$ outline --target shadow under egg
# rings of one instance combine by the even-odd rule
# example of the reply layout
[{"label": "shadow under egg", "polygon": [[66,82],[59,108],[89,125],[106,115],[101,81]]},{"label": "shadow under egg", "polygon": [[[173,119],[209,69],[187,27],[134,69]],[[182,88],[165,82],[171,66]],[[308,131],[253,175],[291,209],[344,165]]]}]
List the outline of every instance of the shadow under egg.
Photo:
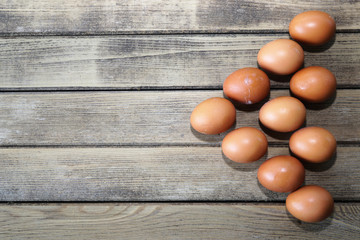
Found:
[{"label": "shadow under egg", "polygon": [[306,231],[313,232],[320,232],[326,230],[326,228],[330,226],[332,222],[334,213],[332,213],[329,217],[324,220],[320,222],[312,223],[304,222],[296,218],[286,209],[286,213],[289,219],[293,224],[302,229]]},{"label": "shadow under egg", "polygon": [[198,139],[205,142],[212,143],[217,143],[216,145],[220,144],[223,138],[230,132],[236,129],[236,119],[234,123],[227,131],[217,134],[207,134],[201,133],[196,130],[189,124],[190,125],[190,129],[193,135]]},{"label": "shadow under egg", "polygon": [[[258,120],[259,125],[262,131],[266,134],[275,139],[282,140],[289,140],[291,136],[296,130],[295,131],[287,132],[279,132],[272,130],[268,128],[264,125],[262,124],[260,120]],[[306,119],[304,123],[299,129],[306,126]]]},{"label": "shadow under egg", "polygon": [[232,102],[232,103],[237,110],[245,112],[251,112],[258,111],[268,100],[269,102],[270,94],[268,94],[264,99],[259,102],[252,104],[244,104],[230,98],[225,95],[225,93],[223,93],[223,97],[227,99]]},{"label": "shadow under egg", "polygon": [[222,151],[222,157],[225,163],[232,168],[238,171],[248,172],[252,172],[258,169],[259,167],[268,156],[268,154],[266,151],[265,155],[258,160],[248,163],[241,163],[235,162],[226,157],[224,153]]},{"label": "shadow under egg", "polygon": [[266,188],[260,183],[258,179],[257,180],[257,184],[262,193],[268,198],[268,201],[285,201],[287,196],[290,193],[285,193],[275,192],[270,190]]},{"label": "shadow under egg", "polygon": [[289,83],[290,81],[290,80],[295,73],[303,68],[304,68],[304,62],[299,68],[299,69],[294,72],[294,73],[286,75],[282,75],[276,74],[270,71],[263,68],[257,63],[257,67],[261,70],[264,71],[271,81],[273,81],[281,83]]},{"label": "shadow under egg", "polygon": [[307,161],[291,152],[291,150],[289,147],[290,155],[300,160],[303,164],[305,169],[310,171],[313,172],[322,172],[327,170],[331,168],[335,164],[337,157],[337,149],[330,159],[324,162],[320,163],[312,163]]},{"label": "shadow under egg", "polygon": [[333,46],[336,41],[336,34],[334,34],[334,36],[326,43],[322,45],[316,46],[308,45],[304,43],[300,42],[298,42],[301,46],[305,52],[318,53],[323,52],[329,49]]},{"label": "shadow under egg", "polygon": [[296,96],[290,91],[290,95],[293,97],[297,98],[302,101],[302,102],[306,108],[306,109],[313,110],[322,110],[331,107],[335,101],[337,96],[337,91],[335,91],[333,95],[330,98],[323,102],[316,103],[312,103],[302,99]]}]

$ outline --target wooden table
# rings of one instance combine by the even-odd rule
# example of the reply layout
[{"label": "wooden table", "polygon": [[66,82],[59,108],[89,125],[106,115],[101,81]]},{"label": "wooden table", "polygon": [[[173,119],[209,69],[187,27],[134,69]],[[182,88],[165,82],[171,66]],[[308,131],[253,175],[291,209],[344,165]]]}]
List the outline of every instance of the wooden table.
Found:
[{"label": "wooden table", "polygon": [[[0,239],[279,239],[356,239],[360,237],[360,130],[359,126],[360,76],[360,1],[268,1],[260,0],[246,1],[198,0],[176,1],[152,0],[142,1],[90,0],[39,0],[27,1],[16,0],[0,2],[0,112]],[[318,184],[329,190],[336,201],[334,216],[320,223],[308,224],[296,220],[286,212],[284,202],[287,194],[275,194],[259,186],[256,177],[257,167],[267,158],[281,154],[288,154],[288,135],[275,135],[266,131],[269,142],[269,149],[266,158],[251,164],[236,164],[222,157],[220,145],[224,135],[204,136],[191,130],[189,120],[192,109],[201,101],[214,96],[223,96],[222,85],[225,78],[236,69],[255,65],[258,49],[271,40],[289,37],[287,27],[292,17],[301,12],[314,9],[326,11],[334,17],[337,23],[336,39],[325,46],[314,49],[306,49],[305,66],[320,65],[333,71],[337,78],[338,86],[336,96],[324,104],[308,105],[307,126],[319,125],[329,129],[336,137],[338,142],[337,155],[324,165],[306,166],[306,184]],[[236,127],[249,126],[260,128],[258,121],[258,108],[238,106]],[[271,79],[271,98],[289,94],[287,79]]]}]

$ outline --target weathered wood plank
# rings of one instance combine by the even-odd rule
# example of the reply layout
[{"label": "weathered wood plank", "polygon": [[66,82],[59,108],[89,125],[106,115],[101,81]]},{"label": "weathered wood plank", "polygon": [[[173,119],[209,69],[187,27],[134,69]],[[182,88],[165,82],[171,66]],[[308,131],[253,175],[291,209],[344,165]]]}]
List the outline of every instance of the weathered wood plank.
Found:
[{"label": "weathered wood plank", "polygon": [[351,0],[345,1],[338,0],[314,1],[303,2],[290,0],[282,1],[278,0],[269,2],[264,0],[242,1],[234,1],[212,0],[208,1],[198,0],[176,1],[152,0],[143,1],[91,0],[55,0],[51,1],[43,0],[24,1],[18,0],[16,1],[7,1],[0,4],[0,33],[7,34],[44,34],[109,33],[188,32],[223,32],[269,30],[287,31],[288,25],[292,18],[299,13],[308,10],[322,10],[327,12],[335,18],[338,30],[358,30],[360,19],[360,2]]},{"label": "weathered wood plank", "polygon": [[[18,148],[0,149],[0,174],[1,178],[0,193],[0,201],[172,201],[203,200],[212,201],[225,200],[248,201],[264,201],[285,200],[287,194],[278,194],[267,190],[258,184],[256,175],[258,166],[267,158],[279,155],[289,155],[289,150],[285,147],[270,147],[267,154],[262,160],[249,164],[236,164],[222,156],[221,147],[162,147],[158,148]],[[335,200],[360,200],[360,166],[357,159],[360,154],[360,147],[346,147],[340,146],[337,150],[337,156],[327,163],[314,166],[306,165],[306,184],[317,184],[324,187],[330,191]]]},{"label": "weathered wood plank", "polygon": [[[222,83],[229,74],[239,68],[252,66],[256,67],[257,52],[266,43],[277,38],[289,38],[284,34],[269,35],[239,34],[237,35],[185,35],[145,36],[141,35],[89,37],[57,37],[0,39],[0,90],[10,90],[47,88],[56,89],[76,89],[80,88],[91,89],[167,88],[222,88]],[[305,66],[319,65],[327,68],[334,72],[337,78],[339,87],[359,86],[360,76],[360,69],[358,65],[360,58],[360,39],[359,34],[345,34],[337,33],[334,45],[322,47],[313,52],[306,52],[305,61]],[[280,81],[276,79],[271,83],[273,88],[288,87],[288,81]]]},{"label": "weathered wood plank", "polygon": [[[222,91],[199,91],[159,91],[87,92],[40,92],[4,93],[0,94],[0,146],[34,145],[150,145],[169,144],[174,145],[201,144],[206,145],[220,143],[225,133],[218,135],[202,135],[191,129],[189,120],[192,111],[197,104],[210,97],[223,96]],[[360,129],[356,127],[360,118],[360,90],[338,90],[336,98],[332,102],[316,105],[312,105],[307,114],[307,126],[319,125],[325,127],[334,134],[338,141],[359,141]],[[237,114],[237,122],[235,127],[248,126],[260,128],[258,120],[258,108],[248,109],[241,107]],[[267,131],[269,142],[286,142],[290,134],[275,134]],[[289,90],[275,90],[271,92],[271,98],[283,95],[289,95]]]},{"label": "weathered wood plank", "polygon": [[52,239],[94,239],[222,239],[322,239],[357,239],[360,231],[360,203],[341,203],[335,204],[335,211],[332,217],[320,223],[312,224],[299,222],[287,213],[283,204],[163,204],[149,203],[145,204],[107,203],[105,204],[60,204],[30,205],[26,204],[16,205],[0,205],[1,239],[48,239],[50,235]]}]

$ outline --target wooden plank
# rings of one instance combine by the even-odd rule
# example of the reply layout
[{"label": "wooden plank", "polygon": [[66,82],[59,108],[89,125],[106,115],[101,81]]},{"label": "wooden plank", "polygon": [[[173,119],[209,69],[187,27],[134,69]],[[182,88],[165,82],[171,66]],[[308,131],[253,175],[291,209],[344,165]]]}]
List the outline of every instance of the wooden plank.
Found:
[{"label": "wooden plank", "polygon": [[[258,166],[266,159],[274,156],[290,154],[287,147],[270,147],[267,154],[262,160],[249,164],[236,164],[222,156],[221,147],[158,147],[156,148],[5,148],[0,149],[0,174],[1,178],[0,193],[0,201],[189,201],[217,201],[221,200],[250,201],[274,201],[285,200],[287,194],[275,193],[265,189],[258,183],[256,175]],[[337,150],[337,156],[327,163],[313,166],[306,164],[306,185],[315,184],[325,187],[333,196],[335,200],[360,200],[360,166],[357,159],[360,154],[360,147],[346,147],[340,146]]]},{"label": "wooden plank", "polygon": [[[159,91],[87,92],[40,92],[4,93],[0,94],[0,146],[14,146],[69,145],[160,145],[166,144],[175,145],[201,144],[206,145],[218,145],[226,133],[218,135],[202,135],[191,129],[189,120],[192,111],[197,104],[210,97],[223,96],[222,91]],[[319,125],[324,127],[333,133],[338,141],[359,141],[360,129],[356,128],[360,114],[360,90],[338,90],[336,98],[329,102],[323,104],[311,105],[307,112],[307,126]],[[236,128],[244,126],[252,126],[260,129],[258,118],[258,106],[247,108],[238,106]],[[291,134],[279,134],[265,130],[270,142],[286,143]],[[283,95],[290,95],[288,90],[271,91],[271,98]]]},{"label": "wooden plank", "polygon": [[149,203],[145,204],[111,203],[103,204],[44,204],[0,205],[0,219],[2,227],[0,233],[1,239],[48,239],[50,235],[52,239],[94,239],[218,239],[271,239],[358,239],[360,228],[360,203],[335,203],[335,211],[332,217],[319,223],[311,224],[298,221],[288,214],[283,204],[165,204]]},{"label": "wooden plank", "polygon": [[230,32],[268,30],[287,31],[288,25],[292,18],[299,13],[309,10],[322,10],[327,12],[335,18],[338,30],[358,30],[360,19],[360,2],[351,0],[346,1],[336,0],[298,2],[291,0],[269,2],[264,0],[244,1],[232,1],[214,0],[206,1],[198,0],[176,1],[154,0],[141,1],[91,0],[55,0],[51,1],[43,0],[26,1],[18,0],[16,1],[4,2],[0,4],[0,32],[4,34],[72,34],[82,33],[87,34],[120,33],[138,33],[159,32],[163,33],[200,32]]},{"label": "wooden plank", "polygon": [[[0,46],[2,50],[0,54],[0,90],[32,90],[41,88],[46,89],[91,89],[182,88],[222,88],[222,84],[228,75],[237,69],[250,66],[256,67],[257,52],[267,42],[280,38],[289,38],[284,34],[266,35],[244,34],[231,35],[156,35],[152,36],[141,35],[89,37],[57,37],[0,39]],[[359,34],[344,34],[338,33],[332,46],[321,47],[314,51],[305,53],[305,66],[319,65],[327,68],[334,72],[338,81],[338,87],[358,87],[360,79],[360,70],[358,66],[360,53],[360,41]],[[288,87],[288,81],[281,81],[277,78],[273,78],[272,88],[281,88]]]}]

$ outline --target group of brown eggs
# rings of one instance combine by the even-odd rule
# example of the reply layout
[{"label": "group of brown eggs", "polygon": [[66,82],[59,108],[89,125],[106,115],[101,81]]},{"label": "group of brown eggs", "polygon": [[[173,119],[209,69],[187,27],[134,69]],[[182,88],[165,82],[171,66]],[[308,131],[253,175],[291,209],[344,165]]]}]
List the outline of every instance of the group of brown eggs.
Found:
[{"label": "group of brown eggs", "polygon": [[[266,72],[277,75],[289,75],[295,72],[290,81],[290,90],[295,97],[285,96],[276,97],[263,105],[259,112],[259,120],[266,128],[278,132],[294,132],[291,136],[289,142],[290,151],[297,157],[283,155],[270,158],[260,165],[257,175],[259,182],[267,189],[277,192],[291,192],[286,199],[287,210],[295,217],[306,222],[318,222],[327,218],[333,212],[334,202],[330,193],[322,187],[314,185],[302,186],[305,178],[305,170],[303,164],[298,159],[313,163],[321,163],[329,160],[336,151],[336,141],[333,135],[327,130],[318,126],[305,127],[297,131],[304,123],[306,116],[306,109],[302,101],[314,103],[326,101],[336,92],[336,79],[330,71],[320,66],[313,66],[304,68],[298,71],[304,61],[304,50],[297,42],[310,46],[320,46],[330,41],[334,36],[336,27],[334,19],[327,13],[320,11],[307,11],[295,16],[290,23],[289,32],[293,40],[287,39],[279,39],[268,43],[261,48],[257,57],[258,63]],[[224,94],[230,99],[241,104],[248,104],[261,103],[270,93],[270,82],[266,73],[258,68],[247,67],[237,70],[228,76],[223,85]],[[204,134],[218,134],[229,130],[235,122],[236,110],[232,102],[224,98],[215,97],[206,100],[199,104],[192,112],[190,121],[193,128],[197,131]],[[242,127],[232,131],[225,136],[222,142],[222,150],[225,156],[234,162],[247,163],[258,160],[264,156],[267,151],[268,145],[267,139],[263,132],[253,127]]]}]

